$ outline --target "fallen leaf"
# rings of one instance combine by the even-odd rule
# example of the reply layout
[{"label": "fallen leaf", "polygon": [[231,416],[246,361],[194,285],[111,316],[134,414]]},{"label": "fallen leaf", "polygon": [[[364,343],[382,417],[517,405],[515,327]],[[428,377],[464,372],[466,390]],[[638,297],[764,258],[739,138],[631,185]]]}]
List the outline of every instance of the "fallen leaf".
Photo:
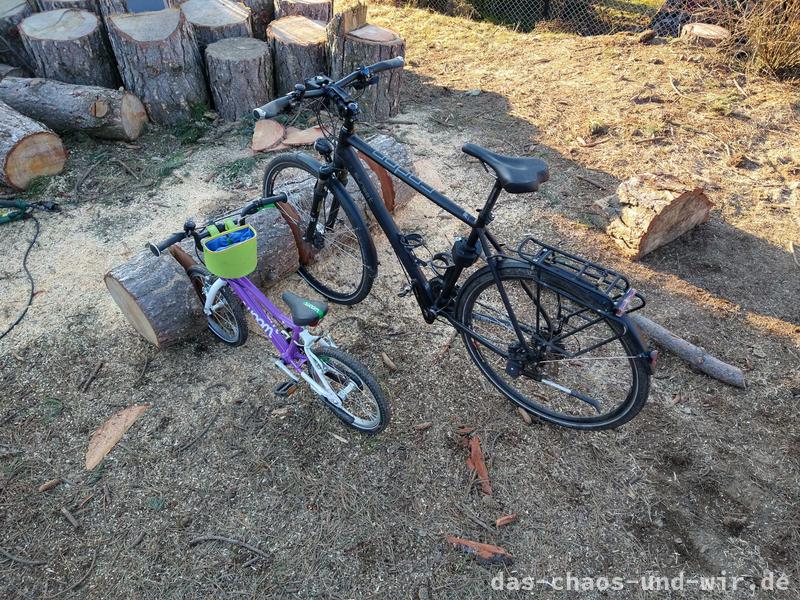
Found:
[{"label": "fallen leaf", "polygon": [[382,360],[384,364],[389,370],[393,372],[397,370],[397,368],[395,364],[384,351],[383,353],[382,351],[381,356]]},{"label": "fallen leaf", "polygon": [[416,424],[412,427],[417,431],[420,432],[424,431],[428,429],[432,426],[432,422],[423,422],[421,423]]},{"label": "fallen leaf", "polygon": [[447,535],[446,540],[461,550],[473,556],[483,564],[503,564],[510,565],[513,561],[513,556],[503,548],[498,546],[476,542],[453,536]]},{"label": "fallen leaf", "polygon": [[254,129],[251,146],[253,151],[258,152],[271,149],[281,143],[285,135],[285,130],[282,124],[273,120],[261,120],[256,122]]},{"label": "fallen leaf", "polygon": [[40,493],[50,490],[54,488],[59,485],[63,481],[59,478],[55,478],[57,479],[52,479],[45,482],[38,487],[37,490]]},{"label": "fallen leaf", "polygon": [[115,413],[93,434],[87,450],[85,466],[86,470],[93,470],[119,441],[136,420],[140,416],[152,405],[143,403],[142,405],[133,405]]},{"label": "fallen leaf", "polygon": [[479,437],[475,435],[470,438],[470,455],[466,462],[469,469],[475,471],[483,492],[488,495],[492,495],[492,489],[482,449],[481,449]]},{"label": "fallen leaf", "polygon": [[286,128],[286,135],[282,143],[288,146],[295,146],[312,145],[318,139],[324,137],[322,130],[318,125],[304,130],[302,130],[292,127]]},{"label": "fallen leaf", "polygon": [[498,528],[507,525],[516,521],[517,519],[517,513],[511,513],[513,514],[506,515],[499,518],[495,521],[495,526]]}]

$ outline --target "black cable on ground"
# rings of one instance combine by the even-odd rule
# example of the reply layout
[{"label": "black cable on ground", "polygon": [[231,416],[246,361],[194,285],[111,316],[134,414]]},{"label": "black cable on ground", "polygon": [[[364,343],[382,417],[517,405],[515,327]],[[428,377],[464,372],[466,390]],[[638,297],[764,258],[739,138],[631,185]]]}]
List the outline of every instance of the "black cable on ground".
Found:
[{"label": "black cable on ground", "polygon": [[1,340],[7,335],[22,321],[31,305],[34,297],[35,289],[34,279],[27,265],[29,255],[38,238],[40,231],[40,225],[38,219],[31,214],[28,218],[34,222],[35,226],[35,233],[25,252],[23,260],[23,269],[30,283],[30,287],[29,296],[25,307],[14,322],[0,335]]}]

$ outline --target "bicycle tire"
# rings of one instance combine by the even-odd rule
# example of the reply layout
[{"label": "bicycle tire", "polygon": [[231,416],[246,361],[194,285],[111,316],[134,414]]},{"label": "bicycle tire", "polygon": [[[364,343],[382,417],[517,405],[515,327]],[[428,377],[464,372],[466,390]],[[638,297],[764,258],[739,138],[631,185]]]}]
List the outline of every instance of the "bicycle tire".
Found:
[{"label": "bicycle tire", "polygon": [[[391,420],[391,411],[390,406],[380,385],[367,368],[361,362],[342,350],[329,346],[321,346],[314,350],[317,357],[324,362],[330,363],[330,358],[344,366],[351,373],[345,373],[360,389],[366,388],[371,395],[377,410],[377,418],[374,423],[362,424],[357,420],[349,422],[343,414],[333,408],[328,402],[323,399],[323,403],[347,426],[365,434],[374,435],[384,430]],[[351,417],[355,416],[352,412],[342,408]]]},{"label": "bicycle tire", "polygon": [[[228,312],[228,322],[234,325],[228,332],[223,325],[212,315],[207,316],[207,325],[210,331],[221,341],[229,346],[236,347],[243,345],[248,337],[248,330],[247,323],[242,305],[229,286],[225,286],[220,289],[218,297],[222,297],[224,307]],[[204,306],[206,299],[205,288],[217,278],[201,265],[194,265],[186,271],[201,302]]]},{"label": "bicycle tire", "polygon": [[[530,413],[547,422],[574,429],[599,430],[618,427],[634,418],[643,407],[649,394],[650,374],[649,365],[641,353],[641,343],[627,320],[605,316],[586,297],[586,291],[564,278],[551,276],[540,277],[534,269],[515,261],[497,266],[499,277],[507,294],[513,281],[537,282],[557,297],[559,303],[569,302],[577,308],[596,316],[597,322],[605,324],[617,338],[606,343],[611,345],[618,340],[624,356],[573,358],[571,362],[584,362],[578,367],[588,369],[570,376],[580,387],[563,387],[588,395],[580,390],[591,381],[603,380],[604,374],[593,375],[594,371],[605,369],[607,364],[619,364],[624,361],[630,368],[630,388],[621,402],[605,415],[566,414],[548,407],[542,403],[551,388],[531,377],[525,380],[540,384],[531,388],[543,388],[545,393],[534,392],[526,396],[508,382],[486,358],[483,348],[495,358],[500,356],[473,335],[462,331],[462,339],[470,357],[493,386],[506,397]],[[484,291],[498,288],[490,268],[486,266],[473,274],[464,284],[456,301],[455,314],[458,321],[470,329],[475,322],[475,306]],[[516,338],[511,335],[511,320],[505,323],[502,318],[485,315],[477,318],[489,323],[497,329],[509,328],[508,339],[513,342]],[[546,360],[553,357],[549,355],[537,365],[560,372],[562,363],[570,367],[569,359]],[[532,302],[533,311],[542,321],[546,313],[543,301],[537,295],[537,301]],[[505,370],[506,375],[514,382],[524,376],[517,375],[516,379]],[[530,290],[519,284],[531,301]],[[538,319],[535,332],[542,337]],[[546,330],[554,325],[550,316]],[[587,411],[579,399],[575,404]],[[557,339],[557,334],[551,334],[550,340]],[[517,308],[511,307],[518,319]],[[539,401],[531,400],[530,395],[534,395]],[[533,327],[525,325],[529,333]],[[620,367],[620,372],[626,372],[625,367]],[[597,400],[593,394],[588,398]],[[531,344],[535,343],[531,334]],[[566,399],[568,394],[561,392]],[[601,362],[587,363],[592,360]]]},{"label": "bicycle tire", "polygon": [[[348,194],[328,186],[327,196],[323,201],[324,216],[320,215],[316,233],[318,242],[334,255],[317,260],[301,256],[301,265],[298,272],[311,287],[326,298],[337,304],[352,305],[362,301],[371,291],[377,273],[378,263],[376,250],[363,214]],[[287,153],[276,156],[266,167],[263,182],[263,196],[268,197],[282,192],[288,195],[287,202],[293,209],[281,211],[288,220],[299,249],[309,243],[304,238],[311,206],[314,183],[317,179],[317,174],[307,161],[299,159],[297,154]],[[286,182],[280,179],[281,174],[291,169],[304,172],[309,176],[302,180],[288,176]],[[353,246],[358,246],[358,252],[349,252]],[[347,284],[338,282],[353,279]]]}]

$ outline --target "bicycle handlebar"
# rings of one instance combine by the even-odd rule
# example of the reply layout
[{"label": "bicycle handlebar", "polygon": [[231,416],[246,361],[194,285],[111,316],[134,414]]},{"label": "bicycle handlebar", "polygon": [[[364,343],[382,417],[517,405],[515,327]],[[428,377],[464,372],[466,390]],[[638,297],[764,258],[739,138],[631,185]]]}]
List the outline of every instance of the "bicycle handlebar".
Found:
[{"label": "bicycle handlebar", "polygon": [[359,83],[366,86],[376,84],[377,80],[374,76],[384,71],[403,67],[405,63],[404,58],[401,56],[379,62],[367,67],[363,67],[354,71],[337,82],[329,82],[322,87],[314,89],[302,89],[294,91],[253,110],[253,115],[256,120],[271,118],[281,114],[296,101],[324,96],[331,96],[337,88],[343,88]]},{"label": "bicycle handlebar", "polygon": [[[225,227],[224,223],[211,221],[197,231],[191,221],[187,221],[183,231],[174,233],[158,244],[151,242],[147,243],[147,248],[151,251],[154,256],[158,257],[169,247],[190,237],[194,237],[197,242],[211,235],[207,228],[212,224],[222,231]],[[288,198],[285,193],[281,193],[267,198],[260,198],[251,202],[243,207],[239,214],[239,224],[243,224],[245,217],[252,214],[269,205],[279,202],[286,202]]]}]

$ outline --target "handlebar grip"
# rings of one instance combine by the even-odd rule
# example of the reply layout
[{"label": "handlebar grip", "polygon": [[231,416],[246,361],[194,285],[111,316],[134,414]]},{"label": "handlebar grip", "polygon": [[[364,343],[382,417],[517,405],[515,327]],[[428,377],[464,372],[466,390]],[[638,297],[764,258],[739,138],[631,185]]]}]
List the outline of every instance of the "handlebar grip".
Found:
[{"label": "handlebar grip", "polygon": [[404,56],[401,56],[379,62],[368,68],[371,73],[378,73],[384,71],[398,68],[402,68],[405,64]]},{"label": "handlebar grip", "polygon": [[239,216],[244,217],[255,213],[266,206],[279,202],[287,202],[287,196],[284,192],[277,195],[265,198],[261,198],[253,201],[244,207]]},{"label": "handlebar grip", "polygon": [[289,94],[276,99],[258,108],[254,109],[253,113],[254,119],[265,119],[275,117],[283,112],[292,104],[293,99]]},{"label": "handlebar grip", "polygon": [[158,244],[150,242],[147,246],[150,251],[157,257],[159,256],[169,247],[185,238],[187,234],[183,231],[172,234],[165,240]]}]

